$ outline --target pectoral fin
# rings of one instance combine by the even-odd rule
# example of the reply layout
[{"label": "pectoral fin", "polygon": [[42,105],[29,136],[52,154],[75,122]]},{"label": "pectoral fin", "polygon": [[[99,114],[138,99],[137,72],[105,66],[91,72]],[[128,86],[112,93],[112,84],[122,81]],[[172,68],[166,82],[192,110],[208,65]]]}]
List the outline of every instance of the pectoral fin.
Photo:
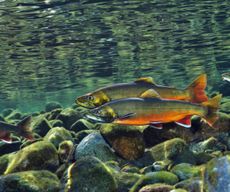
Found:
[{"label": "pectoral fin", "polygon": [[130,118],[134,116],[135,116],[136,113],[129,113],[122,116],[119,116],[118,119],[121,120]]},{"label": "pectoral fin", "polygon": [[136,83],[146,83],[155,84],[155,83],[152,77],[142,77],[134,81]]},{"label": "pectoral fin", "polygon": [[159,129],[159,130],[163,128],[162,124],[157,122],[153,122],[151,123],[150,124],[151,129],[152,128]]},{"label": "pectoral fin", "polygon": [[139,96],[142,98],[156,98],[160,99],[161,98],[159,94],[153,89],[148,89],[148,90],[144,92]]},{"label": "pectoral fin", "polygon": [[176,122],[175,123],[186,128],[191,128],[191,116],[186,116],[186,117]]}]

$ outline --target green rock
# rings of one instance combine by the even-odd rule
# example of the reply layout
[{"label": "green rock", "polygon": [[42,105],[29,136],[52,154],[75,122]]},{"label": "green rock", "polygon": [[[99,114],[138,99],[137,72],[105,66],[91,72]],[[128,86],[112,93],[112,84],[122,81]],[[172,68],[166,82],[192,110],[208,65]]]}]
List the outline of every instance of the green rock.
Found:
[{"label": "green rock", "polygon": [[50,120],[49,122],[52,127],[63,127],[64,125],[62,121],[60,120],[55,120],[57,119],[53,120]]},{"label": "green rock", "polygon": [[59,145],[58,152],[59,158],[62,163],[64,162],[68,162],[68,160],[69,160],[74,147],[74,146],[73,142],[69,140],[66,140],[62,142]]},{"label": "green rock", "polygon": [[22,115],[23,116],[21,112],[15,110],[12,112],[7,116],[4,118],[8,121],[13,120],[18,120],[22,119]]},{"label": "green rock", "polygon": [[50,102],[46,104],[45,107],[45,111],[48,112],[49,112],[55,109],[62,108],[61,104],[57,102]]},{"label": "green rock", "polygon": [[141,188],[138,192],[170,192],[173,188],[174,190],[174,187],[170,185],[165,184],[161,183],[163,184],[159,183],[157,183],[155,184],[147,185]]},{"label": "green rock", "polygon": [[73,138],[70,132],[66,129],[62,127],[56,127],[51,129],[50,130],[46,135],[45,134],[44,140],[47,141],[51,142],[56,148],[58,148],[60,143],[66,140],[74,141],[73,140]]},{"label": "green rock", "polygon": [[4,117],[6,117],[11,114],[14,110],[15,109],[9,108],[5,109],[2,111],[3,118]]},{"label": "green rock", "polygon": [[1,115],[0,116],[0,121],[5,121],[4,117]]},{"label": "green rock", "polygon": [[128,165],[126,165],[123,167],[122,167],[121,171],[125,172],[134,173],[138,173],[139,175],[140,171],[139,168],[135,166],[127,164]]},{"label": "green rock", "polygon": [[83,130],[89,130],[94,128],[96,126],[84,119],[80,119],[74,123],[70,128],[70,130],[75,131],[73,132],[77,133]]},{"label": "green rock", "polygon": [[7,174],[15,172],[31,170],[41,170],[43,169],[52,170],[56,169],[59,163],[57,150],[56,149],[53,144],[50,143],[45,141],[40,141],[36,142],[31,144],[32,145],[27,146],[19,151],[15,154],[14,154],[12,158],[8,164],[8,166],[4,174]]},{"label": "green rock", "polygon": [[155,159],[155,161],[161,161],[167,159],[174,160],[185,150],[187,145],[186,145],[185,141],[179,138],[173,138],[175,139],[168,140],[155,146],[150,149],[153,159]]},{"label": "green rock", "polygon": [[140,158],[144,155],[145,147],[145,143],[143,137],[143,135],[140,129],[142,129],[140,127],[130,126],[119,125],[109,124],[103,124],[100,130],[102,135],[106,140],[113,148],[116,152],[118,154],[122,157],[127,160],[135,160]]},{"label": "green rock", "polygon": [[55,109],[50,112],[44,113],[44,117],[45,116],[47,120],[51,121],[52,120],[58,119],[59,116],[63,109],[59,108],[57,109]]},{"label": "green rock", "polygon": [[84,192],[117,192],[117,185],[115,180],[109,167],[108,167],[101,161],[97,158],[93,157],[86,157],[76,161],[76,162],[69,167],[68,174],[68,180],[65,188],[65,192],[71,192],[75,191]]},{"label": "green rock", "polygon": [[52,127],[48,120],[43,116],[45,115],[41,115],[37,117],[36,116],[33,120],[32,127],[33,132],[34,132],[38,134],[43,137],[47,134],[47,133]]},{"label": "green rock", "polygon": [[13,173],[5,176],[0,176],[0,183],[1,189],[0,187],[0,192],[51,192],[55,192],[60,190],[60,183],[57,177],[57,176],[50,172],[45,170],[41,170],[43,171],[26,171],[17,173]]},{"label": "green rock", "polygon": [[11,160],[13,156],[13,154],[7,154],[0,156],[0,175],[1,175],[5,172],[7,168],[9,163]]},{"label": "green rock", "polygon": [[187,190],[178,188],[179,189],[174,189],[169,192],[189,192]]},{"label": "green rock", "polygon": [[[185,180],[184,180],[180,182],[175,185],[175,188],[181,188],[186,190],[190,192],[202,192],[204,191],[203,187],[203,183],[201,179],[199,178],[193,178]],[[212,191],[208,191],[206,192],[210,192]]]},{"label": "green rock", "polygon": [[168,168],[172,163],[172,161],[167,159],[166,159],[162,161],[155,161],[152,166],[153,166],[153,170],[156,171],[161,171],[169,169]]},{"label": "green rock", "polygon": [[132,187],[142,176],[141,174],[133,173],[124,172],[120,171],[113,171],[113,173],[112,173],[115,178],[116,182],[118,186],[118,188],[117,192],[124,192],[129,191]]},{"label": "green rock", "polygon": [[227,100],[229,101],[222,104],[221,105],[220,111],[225,113],[230,114],[230,100]]},{"label": "green rock", "polygon": [[96,157],[102,161],[104,162],[112,160],[116,161],[118,159],[114,153],[111,149],[109,145],[106,143],[104,139],[99,132],[95,132],[90,134],[82,140],[78,146],[76,147],[75,154],[75,159],[79,159],[86,156],[92,156]]},{"label": "green rock", "polygon": [[151,184],[158,183],[162,183],[172,185],[176,184],[179,181],[177,176],[175,174],[165,171],[160,171],[158,172],[154,172],[148,173],[142,176],[135,184],[131,189],[130,192],[135,192],[142,188],[144,186]]},{"label": "green rock", "polygon": [[219,191],[224,192],[229,192],[230,190],[230,181],[229,177],[230,173],[230,155],[228,155],[221,157],[212,159],[212,160],[207,163],[206,168],[204,174],[203,180],[205,188],[206,191],[211,192],[215,192]]},{"label": "green rock", "polygon": [[215,138],[213,137],[212,137],[208,138],[209,139],[203,141],[190,146],[190,150],[194,152],[195,153],[201,153],[205,152],[210,153],[217,150],[225,150],[226,147],[222,144]]},{"label": "green rock", "polygon": [[82,115],[82,114],[71,108],[67,108],[63,110],[62,110],[60,114],[59,114],[57,118],[63,122],[65,128],[70,129],[70,128],[77,120],[81,119]]},{"label": "green rock", "polygon": [[202,171],[204,170],[204,166],[194,166],[190,164],[186,163],[182,163],[177,165],[172,168],[171,172],[178,176],[178,177],[180,180],[184,180],[194,177],[202,176]]}]

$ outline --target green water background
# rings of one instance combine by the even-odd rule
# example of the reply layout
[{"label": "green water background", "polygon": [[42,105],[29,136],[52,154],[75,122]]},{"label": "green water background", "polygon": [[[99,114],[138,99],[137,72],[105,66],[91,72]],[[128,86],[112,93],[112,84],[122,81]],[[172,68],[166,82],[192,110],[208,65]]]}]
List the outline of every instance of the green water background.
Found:
[{"label": "green water background", "polygon": [[[121,82],[128,82],[143,76],[152,76],[158,84],[175,86],[179,88],[185,88],[198,74],[207,73],[208,77],[208,93],[219,91],[220,86],[229,90],[229,84],[222,82],[221,73],[230,72],[230,1],[226,0],[161,0],[99,1],[44,0],[36,0],[0,0],[0,110],[10,107],[29,112],[44,109],[45,102],[58,101],[64,106],[73,105],[75,97],[106,85]],[[230,95],[224,92],[225,96]]]}]

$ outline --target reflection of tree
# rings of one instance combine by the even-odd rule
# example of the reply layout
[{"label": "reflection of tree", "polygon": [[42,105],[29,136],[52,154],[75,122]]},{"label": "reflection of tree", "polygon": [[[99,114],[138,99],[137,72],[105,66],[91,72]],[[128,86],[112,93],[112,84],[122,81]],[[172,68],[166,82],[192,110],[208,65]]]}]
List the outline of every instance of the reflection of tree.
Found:
[{"label": "reflection of tree", "polygon": [[35,96],[52,99],[52,96],[63,102],[57,91],[66,91],[71,97],[114,82],[127,82],[142,76],[152,76],[157,83],[184,87],[199,74],[204,72],[208,74],[210,87],[220,83],[220,77],[219,73],[228,69],[229,61],[229,20],[228,13],[229,1],[223,1],[222,3],[206,1],[159,1],[95,1],[74,2],[68,1],[33,1],[27,2],[22,0],[18,2],[10,1],[1,2],[0,17],[0,33],[1,44],[0,49],[0,58],[1,62],[0,75],[1,82],[0,86],[2,95],[10,101],[20,102],[22,97],[32,100]]}]

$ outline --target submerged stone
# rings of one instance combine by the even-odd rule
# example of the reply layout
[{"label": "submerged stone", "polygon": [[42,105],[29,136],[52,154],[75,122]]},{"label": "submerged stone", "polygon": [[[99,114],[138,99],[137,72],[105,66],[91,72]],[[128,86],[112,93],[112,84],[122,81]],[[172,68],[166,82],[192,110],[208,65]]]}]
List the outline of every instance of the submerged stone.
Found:
[{"label": "submerged stone", "polygon": [[100,128],[101,133],[106,140],[112,147],[116,152],[118,154],[123,158],[129,160],[134,160],[139,158],[143,156],[145,148],[145,145],[142,133],[141,132],[140,127],[130,126],[126,126],[109,124],[105,124]]},{"label": "submerged stone", "polygon": [[194,177],[202,176],[202,171],[204,170],[204,166],[194,166],[190,164],[186,163],[183,163],[176,165],[172,168],[171,172],[178,176],[178,177],[180,180],[184,180]]},{"label": "submerged stone", "polygon": [[54,119],[56,120],[51,120],[49,121],[52,127],[63,127],[64,125],[62,121],[60,120]]},{"label": "submerged stone", "polygon": [[13,156],[13,154],[7,154],[0,156],[0,175],[1,175],[5,172],[7,168],[9,163],[11,160]]},{"label": "submerged stone", "polygon": [[82,114],[71,108],[67,108],[63,110],[62,110],[60,114],[58,115],[57,119],[59,119],[63,122],[64,126],[66,129],[70,129],[71,126],[78,120],[82,117]]},{"label": "submerged stone", "polygon": [[37,133],[38,134],[43,137],[44,137],[47,133],[52,127],[47,119],[42,115],[39,116],[35,118],[34,119],[32,124],[32,128],[33,132]]},{"label": "submerged stone", "polygon": [[104,139],[99,132],[95,132],[90,134],[83,139],[76,148],[75,153],[75,159],[79,159],[86,156],[92,156],[96,157],[102,161],[104,162],[112,160],[117,160],[117,158],[113,151],[111,150],[110,146],[106,143]]},{"label": "submerged stone", "polygon": [[30,170],[41,170],[43,169],[52,170],[56,169],[59,163],[57,150],[55,149],[54,145],[48,142],[44,141],[40,141],[33,143],[30,145],[25,147],[19,151],[15,154],[14,154],[12,158],[8,164],[8,166],[4,174],[7,174],[15,172]]},{"label": "submerged stone", "polygon": [[177,176],[175,174],[165,171],[160,171],[158,172],[154,172],[148,173],[142,176],[135,184],[131,189],[130,192],[135,192],[142,188],[144,186],[151,184],[158,183],[162,183],[172,185],[176,184],[179,181]]},{"label": "submerged stone", "polygon": [[97,158],[93,157],[87,157],[80,159],[70,166],[68,172],[68,181],[66,185],[65,192],[71,192],[75,191],[84,192],[117,192],[117,185],[115,180],[109,167],[107,166],[101,161]]},{"label": "submerged stone", "polygon": [[14,110],[14,111],[9,114],[9,115],[4,118],[9,121],[12,120],[20,120],[22,117],[23,116],[21,112]]},{"label": "submerged stone", "polygon": [[[203,184],[202,180],[199,178],[192,178],[190,179],[184,180],[180,182],[175,185],[175,188],[181,188],[186,190],[190,192],[202,192],[204,191]],[[211,191],[206,191],[209,192]]]},{"label": "submerged stone", "polygon": [[57,102],[50,102],[46,104],[45,107],[45,111],[48,112],[49,112],[55,109],[62,108],[61,104]]},{"label": "submerged stone", "polygon": [[96,126],[84,119],[80,119],[74,123],[70,128],[70,130],[75,131],[73,132],[77,133],[83,130],[89,130],[94,128]]},{"label": "submerged stone", "polygon": [[187,145],[186,145],[185,141],[179,138],[174,138],[176,139],[172,139],[159,144],[151,148],[151,150],[150,150],[153,157],[156,161],[161,161],[167,159],[174,160],[185,150]]},{"label": "submerged stone", "polygon": [[59,158],[61,162],[68,162],[68,160],[69,160],[73,150],[74,146],[73,142],[69,140],[66,140],[62,142],[59,145],[58,152]]},{"label": "submerged stone", "polygon": [[48,171],[43,170],[41,171],[26,171],[17,173],[13,173],[5,176],[0,176],[0,192],[43,192],[41,191],[50,192],[55,192],[60,190],[60,183],[56,175]]},{"label": "submerged stone", "polygon": [[70,132],[66,129],[62,127],[57,127],[53,128],[45,135],[44,140],[47,141],[51,142],[56,148],[58,148],[60,143],[66,140],[74,141],[73,140],[73,138]]},{"label": "submerged stone", "polygon": [[229,192],[230,190],[230,178],[229,180],[230,174],[230,155],[227,155],[222,157],[213,159],[207,163],[204,175],[203,181],[205,186],[205,190],[209,191],[210,192],[215,192],[219,191],[224,192]]},{"label": "submerged stone", "polygon": [[95,133],[97,131],[93,130],[83,130],[77,133],[73,133],[74,137],[74,140],[76,144],[78,144],[87,136],[92,133]]},{"label": "submerged stone", "polygon": [[7,108],[3,110],[2,113],[3,117],[6,117],[11,114],[11,113],[15,110],[11,108]]},{"label": "submerged stone", "polygon": [[1,142],[0,140],[0,155],[2,155],[17,151],[19,150],[21,145],[22,145],[22,142],[20,141],[15,141],[11,143]]},{"label": "submerged stone", "polygon": [[169,192],[174,188],[173,186],[161,183],[157,183],[155,184],[147,185],[141,188],[138,192]]}]

